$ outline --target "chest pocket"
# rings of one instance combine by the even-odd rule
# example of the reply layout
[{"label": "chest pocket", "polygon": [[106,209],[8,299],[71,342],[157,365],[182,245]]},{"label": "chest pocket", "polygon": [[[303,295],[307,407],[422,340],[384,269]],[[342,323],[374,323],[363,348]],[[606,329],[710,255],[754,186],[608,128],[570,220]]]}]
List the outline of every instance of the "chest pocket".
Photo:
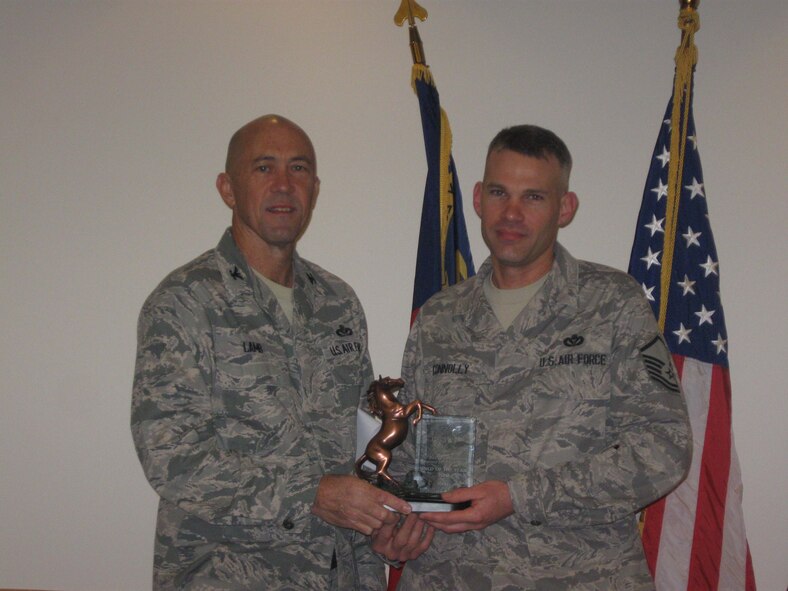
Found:
[{"label": "chest pocket", "polygon": [[362,394],[370,384],[363,383],[362,368],[363,344],[357,340],[338,341],[318,342],[314,344],[315,348],[310,356],[315,361],[307,367],[302,367],[306,391],[314,393],[309,399],[309,407],[312,411],[335,413],[351,407],[354,411]]},{"label": "chest pocket", "polygon": [[436,342],[430,342],[425,351],[421,369],[423,378],[423,402],[436,406],[440,414],[464,415],[471,416],[480,403],[484,404],[491,385],[491,375],[495,362],[494,353],[478,348],[470,353],[465,351],[458,354],[453,343]]},{"label": "chest pocket", "polygon": [[275,349],[276,345],[236,329],[218,328],[214,332],[215,350],[215,369],[212,405],[215,429],[220,443],[225,449],[263,456],[275,451],[279,454],[285,453],[297,438],[300,432],[296,423],[288,368],[284,353]]},{"label": "chest pocket", "polygon": [[532,404],[531,419],[527,438],[531,461],[538,465],[549,467],[569,461],[580,455],[603,449],[605,445],[606,429],[610,399],[610,372],[608,355],[579,352],[556,357],[554,363],[545,363],[531,373],[531,385],[529,394]]}]

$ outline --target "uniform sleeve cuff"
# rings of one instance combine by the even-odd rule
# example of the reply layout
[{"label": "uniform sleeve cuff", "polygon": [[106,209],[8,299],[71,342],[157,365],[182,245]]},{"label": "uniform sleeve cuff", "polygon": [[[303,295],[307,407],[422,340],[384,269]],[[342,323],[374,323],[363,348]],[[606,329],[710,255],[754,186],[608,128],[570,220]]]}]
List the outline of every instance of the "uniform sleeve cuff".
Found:
[{"label": "uniform sleeve cuff", "polygon": [[374,554],[384,563],[390,567],[400,569],[406,564],[402,561],[395,561],[387,559],[384,555],[373,551]]},{"label": "uniform sleeve cuff", "polygon": [[534,473],[525,473],[513,477],[507,482],[511,499],[515,514],[519,519],[533,526],[537,527],[546,523],[546,514],[542,502],[542,492],[538,484],[539,480]]}]

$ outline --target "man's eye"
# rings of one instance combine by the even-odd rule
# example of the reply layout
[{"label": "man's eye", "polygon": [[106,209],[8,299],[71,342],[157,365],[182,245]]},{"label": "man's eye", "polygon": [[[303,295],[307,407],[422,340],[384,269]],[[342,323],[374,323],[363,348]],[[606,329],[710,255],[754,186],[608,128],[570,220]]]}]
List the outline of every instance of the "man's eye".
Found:
[{"label": "man's eye", "polygon": [[267,172],[269,171],[269,167],[266,165],[260,165],[256,168],[261,172]]},{"label": "man's eye", "polygon": [[537,193],[532,193],[527,196],[529,200],[536,201],[541,201],[544,199],[544,195]]},{"label": "man's eye", "polygon": [[499,197],[504,195],[504,192],[500,189],[490,189],[488,194],[495,197]]}]

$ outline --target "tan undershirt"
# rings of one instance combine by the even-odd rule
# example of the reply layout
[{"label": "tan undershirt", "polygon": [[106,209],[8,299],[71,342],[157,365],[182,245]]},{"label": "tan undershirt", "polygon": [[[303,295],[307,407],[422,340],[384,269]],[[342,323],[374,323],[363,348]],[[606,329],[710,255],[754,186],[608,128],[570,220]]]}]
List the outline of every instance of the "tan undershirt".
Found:
[{"label": "tan undershirt", "polygon": [[492,275],[489,275],[483,285],[483,291],[502,327],[505,331],[542,286],[546,279],[547,275],[545,275],[533,283],[521,288],[511,289],[499,289],[492,282]]},{"label": "tan undershirt", "polygon": [[278,302],[289,322],[292,324],[293,309],[294,305],[293,288],[287,287],[275,282],[253,269],[255,276],[261,281],[271,290]]}]

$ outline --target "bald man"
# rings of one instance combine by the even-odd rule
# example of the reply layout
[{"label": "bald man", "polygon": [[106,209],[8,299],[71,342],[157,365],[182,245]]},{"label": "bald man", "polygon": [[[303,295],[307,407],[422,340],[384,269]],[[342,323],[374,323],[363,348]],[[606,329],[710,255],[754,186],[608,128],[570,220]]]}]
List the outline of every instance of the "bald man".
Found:
[{"label": "bald man", "polygon": [[238,129],[229,143],[225,171],[217,176],[216,189],[232,213],[232,222],[217,246],[167,276],[147,299],[140,314],[131,424],[137,452],[148,480],[160,498],[155,545],[153,589],[185,589],[382,589],[384,565],[370,553],[366,537],[398,518],[383,505],[408,514],[409,504],[352,476],[355,412],[373,374],[367,347],[367,328],[363,309],[350,286],[321,267],[299,257],[295,247],[308,226],[320,189],[314,148],[307,134],[294,123],[278,115],[265,115]]}]

